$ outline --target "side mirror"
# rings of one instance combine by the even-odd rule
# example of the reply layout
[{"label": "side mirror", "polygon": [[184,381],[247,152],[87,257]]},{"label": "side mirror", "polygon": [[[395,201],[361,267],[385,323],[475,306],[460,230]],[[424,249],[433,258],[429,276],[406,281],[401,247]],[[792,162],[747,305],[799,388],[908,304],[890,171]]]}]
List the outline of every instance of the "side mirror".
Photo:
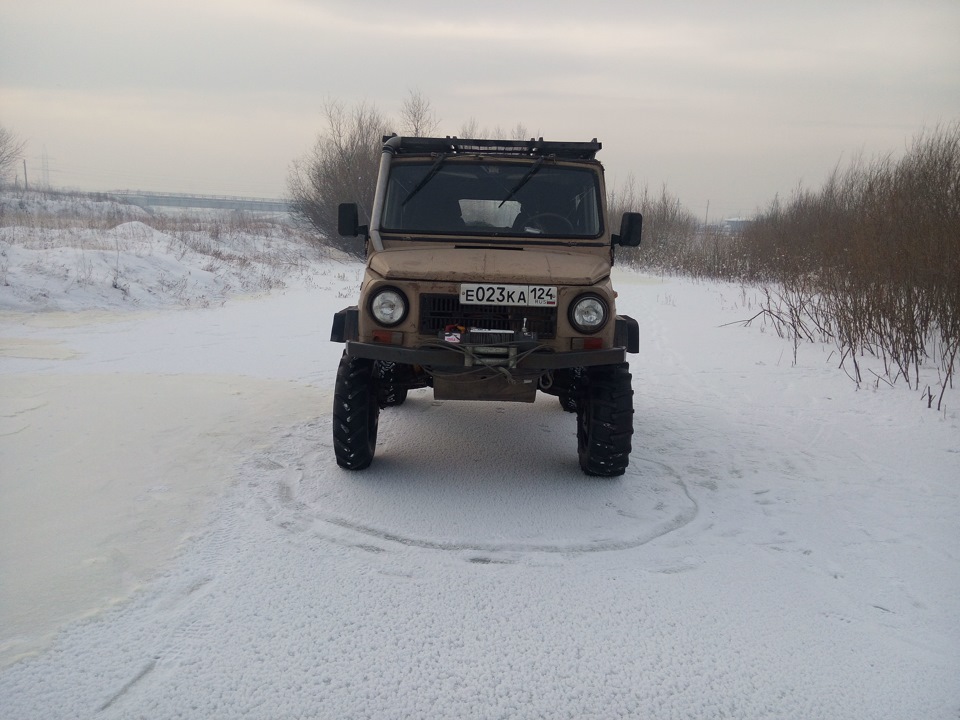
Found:
[{"label": "side mirror", "polygon": [[358,208],[355,203],[341,203],[338,207],[338,233],[344,237],[355,237],[367,229],[359,225],[359,219]]},{"label": "side mirror", "polygon": [[612,239],[614,243],[627,247],[636,247],[641,244],[642,228],[642,214],[637,212],[625,212],[622,217],[621,225],[619,235],[615,235]]}]

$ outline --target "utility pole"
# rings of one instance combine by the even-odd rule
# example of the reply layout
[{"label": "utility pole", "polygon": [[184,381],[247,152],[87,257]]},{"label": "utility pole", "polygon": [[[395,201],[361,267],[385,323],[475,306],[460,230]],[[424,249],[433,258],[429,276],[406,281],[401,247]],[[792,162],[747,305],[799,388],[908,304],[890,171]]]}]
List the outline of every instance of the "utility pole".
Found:
[{"label": "utility pole", "polygon": [[705,216],[704,225],[705,229],[708,225],[709,210],[710,202],[708,198],[707,202]]},{"label": "utility pole", "polygon": [[42,171],[41,182],[42,188],[49,190],[50,188],[49,163],[49,159],[45,145],[43,146],[42,161]]},{"label": "utility pole", "polygon": [[24,188],[26,190],[28,190],[27,171],[26,161],[24,157],[23,161],[24,177],[25,177]]}]

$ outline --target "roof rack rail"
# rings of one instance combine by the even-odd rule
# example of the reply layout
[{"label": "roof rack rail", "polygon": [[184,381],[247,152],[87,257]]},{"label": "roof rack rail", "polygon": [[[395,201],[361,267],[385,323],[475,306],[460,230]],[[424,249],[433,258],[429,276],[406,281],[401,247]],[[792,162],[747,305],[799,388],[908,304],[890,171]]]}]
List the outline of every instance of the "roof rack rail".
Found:
[{"label": "roof rack rail", "polygon": [[500,155],[520,157],[554,156],[565,159],[594,159],[602,144],[595,138],[590,142],[544,141],[542,137],[527,140],[463,139],[452,136],[441,138],[413,137],[403,137],[395,135],[383,135],[384,150],[399,154],[471,154]]}]

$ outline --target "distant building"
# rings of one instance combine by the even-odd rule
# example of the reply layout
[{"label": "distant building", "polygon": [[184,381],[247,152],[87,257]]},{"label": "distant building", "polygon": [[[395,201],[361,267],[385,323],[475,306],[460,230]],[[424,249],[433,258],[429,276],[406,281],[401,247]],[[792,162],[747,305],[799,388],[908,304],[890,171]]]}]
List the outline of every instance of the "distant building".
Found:
[{"label": "distant building", "polygon": [[744,218],[726,218],[722,224],[724,234],[735,235],[741,233],[752,221],[752,220]]}]

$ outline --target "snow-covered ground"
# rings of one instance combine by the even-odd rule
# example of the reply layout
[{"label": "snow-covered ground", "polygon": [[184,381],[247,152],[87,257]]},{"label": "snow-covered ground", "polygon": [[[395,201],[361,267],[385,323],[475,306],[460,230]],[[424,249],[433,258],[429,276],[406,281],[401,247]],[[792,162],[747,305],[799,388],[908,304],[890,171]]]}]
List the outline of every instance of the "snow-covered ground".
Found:
[{"label": "snow-covered ground", "polygon": [[305,253],[282,270],[271,255],[248,265],[228,258],[277,247],[277,238],[225,233],[217,242],[221,265],[210,267],[210,248],[125,217],[122,225],[96,230],[0,228],[0,582],[0,715],[5,718],[548,718],[914,718],[956,720],[960,711],[960,396],[948,391],[946,412],[935,412],[907,387],[854,387],[825,347],[802,346],[794,366],[792,345],[760,326],[725,325],[755,314],[752,292],[735,286],[618,273],[619,309],[641,321],[641,354],[631,357],[637,403],[634,453],[626,476],[613,480],[588,479],[578,471],[574,419],[547,396],[532,405],[438,402],[425,390],[382,414],[377,459],[368,471],[351,474],[336,467],[331,446],[330,405],[340,346],[327,341],[332,313],[355,299],[360,265]]}]

